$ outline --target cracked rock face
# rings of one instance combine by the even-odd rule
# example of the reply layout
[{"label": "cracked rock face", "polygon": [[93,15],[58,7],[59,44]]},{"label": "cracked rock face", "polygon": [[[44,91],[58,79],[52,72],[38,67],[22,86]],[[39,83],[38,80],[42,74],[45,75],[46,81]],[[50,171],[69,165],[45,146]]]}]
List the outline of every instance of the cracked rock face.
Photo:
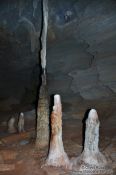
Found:
[{"label": "cracked rock face", "polygon": [[[72,117],[73,118],[81,118],[87,108],[93,107],[97,109],[100,115],[104,114],[103,118],[108,117],[109,113],[114,113],[116,98],[116,51],[115,47],[116,45],[116,2],[113,0],[105,0],[101,1],[85,0],[72,1],[68,0],[59,1],[53,0],[49,0],[49,20],[48,31],[47,54],[47,61],[48,85],[49,95],[56,94],[60,94],[62,98],[64,118]],[[21,0],[13,3],[2,0],[0,8],[0,83],[0,111],[2,114],[7,111],[20,111],[20,109],[28,110],[36,100],[37,91],[37,87],[40,83],[38,78],[40,73],[39,67],[38,52],[40,46],[38,37],[40,36],[41,26],[41,2],[38,0],[30,0],[29,2]],[[108,113],[105,111],[111,111]]]}]

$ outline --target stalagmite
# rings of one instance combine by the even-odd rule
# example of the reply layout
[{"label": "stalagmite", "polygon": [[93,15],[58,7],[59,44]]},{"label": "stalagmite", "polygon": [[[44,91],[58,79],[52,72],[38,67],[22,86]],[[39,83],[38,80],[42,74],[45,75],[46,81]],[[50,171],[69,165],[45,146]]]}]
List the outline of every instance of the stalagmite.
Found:
[{"label": "stalagmite", "polygon": [[13,117],[12,116],[8,122],[8,133],[16,133],[17,129],[16,131],[15,122],[15,118]]},{"label": "stalagmite", "polygon": [[25,131],[24,128],[24,113],[21,112],[19,116],[18,125],[18,132],[20,133]]},{"label": "stalagmite", "polygon": [[48,17],[48,2],[47,0],[43,0],[43,25],[41,39],[41,43],[42,47],[41,52],[41,58],[42,76],[42,83],[40,88],[38,104],[37,111],[37,129],[36,146],[38,148],[40,148],[44,146],[48,146],[49,142],[49,111],[48,94],[47,90],[46,71],[46,43],[47,35]]},{"label": "stalagmite", "polygon": [[59,95],[55,95],[54,98],[54,103],[53,110],[51,116],[51,132],[50,147],[48,156],[46,161],[46,165],[51,166],[62,167],[66,167],[64,168],[70,169],[71,167],[69,159],[67,155],[64,150],[62,138],[62,109],[61,100]]},{"label": "stalagmite", "polygon": [[43,147],[44,146],[48,146],[49,142],[49,108],[47,92],[47,86],[45,82],[46,80],[44,76],[46,75],[42,75],[42,84],[40,88],[40,91],[38,104],[37,113],[37,130],[36,143],[36,147],[39,148]]},{"label": "stalagmite", "polygon": [[[97,113],[95,109],[91,109],[89,113],[88,118],[86,121],[86,125],[85,138],[84,149],[81,155],[75,159],[73,161],[73,169],[75,169],[79,168],[79,165],[84,164],[89,170],[89,167],[94,166],[92,167],[96,166],[99,167],[103,167],[107,165],[107,162],[105,157],[99,150],[98,144],[99,142],[99,126],[100,124]],[[83,170],[83,167],[86,168],[83,166],[81,166],[81,170]]]}]

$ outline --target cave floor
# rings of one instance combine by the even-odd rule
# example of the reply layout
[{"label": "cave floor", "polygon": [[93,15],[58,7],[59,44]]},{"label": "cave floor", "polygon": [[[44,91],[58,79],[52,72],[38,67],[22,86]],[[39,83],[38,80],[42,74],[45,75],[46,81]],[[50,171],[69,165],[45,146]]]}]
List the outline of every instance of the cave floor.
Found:
[{"label": "cave floor", "polygon": [[[46,158],[47,152],[47,148],[46,148],[39,150],[35,149],[34,140],[35,133],[34,128],[30,130],[25,132],[26,133],[8,135],[3,137],[2,135],[0,138],[0,175],[65,175],[63,174],[70,175],[78,175],[78,173],[71,172],[67,172],[67,171],[60,168],[56,168],[43,166]],[[80,120],[74,119],[72,120],[64,120],[63,123],[63,140],[65,149],[70,159],[71,157],[78,156],[81,152],[83,147],[82,146],[82,121]],[[111,160],[113,168],[115,172],[116,166],[116,136],[112,133],[115,133],[115,128],[113,127],[113,120],[112,122],[112,126],[111,125],[111,121],[108,121],[104,123],[100,129],[100,150],[105,153],[106,158]]]}]

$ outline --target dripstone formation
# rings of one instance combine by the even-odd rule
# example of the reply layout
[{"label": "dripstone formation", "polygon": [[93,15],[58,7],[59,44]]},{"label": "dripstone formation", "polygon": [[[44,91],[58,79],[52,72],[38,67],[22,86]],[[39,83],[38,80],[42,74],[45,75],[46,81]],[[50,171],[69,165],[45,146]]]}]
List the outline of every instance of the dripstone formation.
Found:
[{"label": "dripstone formation", "polygon": [[48,95],[47,86],[46,75],[47,77],[46,70],[46,42],[47,36],[48,18],[48,2],[47,0],[43,0],[43,25],[41,39],[41,43],[42,47],[41,52],[41,60],[42,76],[41,74],[42,79],[42,83],[40,88],[38,104],[37,111],[37,130],[36,143],[36,147],[38,148],[46,146],[48,146],[49,142],[49,110]]},{"label": "dripstone formation", "polygon": [[37,111],[37,131],[36,144],[37,148],[43,147],[44,146],[48,146],[49,140],[49,110],[48,97],[47,88],[46,79],[45,75],[42,75],[42,84],[40,88],[40,91],[38,104]]},{"label": "dripstone formation", "polygon": [[51,114],[51,135],[50,144],[49,153],[46,161],[46,165],[60,167],[64,167],[70,169],[70,162],[68,157],[64,150],[64,148],[62,138],[62,109],[61,100],[59,95],[55,95],[54,98],[54,103],[53,110]]},{"label": "dripstone formation", "polygon": [[105,157],[100,151],[98,146],[99,142],[99,126],[100,124],[97,113],[95,109],[91,109],[89,113],[88,117],[86,121],[86,127],[85,136],[84,149],[81,155],[73,160],[73,168],[71,169],[78,170],[83,170],[83,168],[87,168],[88,170],[89,171],[92,166],[94,170],[95,165],[97,170],[98,169],[102,167],[102,168],[106,166],[107,165],[107,161]]}]

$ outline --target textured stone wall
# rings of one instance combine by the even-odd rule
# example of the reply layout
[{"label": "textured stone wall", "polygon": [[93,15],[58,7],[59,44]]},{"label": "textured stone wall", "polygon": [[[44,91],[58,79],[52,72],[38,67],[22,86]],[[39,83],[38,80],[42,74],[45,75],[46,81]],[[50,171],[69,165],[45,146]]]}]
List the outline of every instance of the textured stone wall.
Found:
[{"label": "textured stone wall", "polygon": [[41,27],[41,3],[36,1],[28,0],[30,1],[23,0],[13,1],[11,2],[2,0],[0,3],[0,83],[0,111],[20,110],[18,107],[31,104],[35,102],[37,91],[37,87],[39,84],[39,58],[38,54],[39,50],[39,38]]},{"label": "textured stone wall", "polygon": [[[83,112],[88,108],[93,107],[102,113],[105,111],[105,117],[109,116],[114,111],[116,99],[116,48],[116,4],[115,0],[62,0],[64,1],[49,0],[49,21],[48,32],[47,55],[48,88],[50,95],[57,93],[61,95],[63,104],[64,117],[82,117]],[[40,46],[39,39],[41,28],[41,0],[21,0],[9,2],[8,0],[4,1],[0,1],[0,83],[0,111],[16,111],[24,108],[25,105],[28,108],[36,99],[37,86],[39,85],[39,63],[38,54]]]},{"label": "textured stone wall", "polygon": [[50,93],[60,93],[62,97],[64,104],[64,113],[65,117],[73,117],[75,118],[82,117],[85,110],[92,107],[97,108],[101,116],[105,118],[112,114],[114,111],[116,100],[116,57],[115,59],[116,52],[115,48],[116,42],[116,2],[112,0],[104,0],[100,1],[90,0],[79,0],[77,1],[62,1],[65,3],[61,3],[59,0],[56,5],[55,3],[52,13],[52,17],[53,15],[55,20],[51,19],[50,24],[51,38],[51,42],[48,46],[48,59],[49,87]]}]

